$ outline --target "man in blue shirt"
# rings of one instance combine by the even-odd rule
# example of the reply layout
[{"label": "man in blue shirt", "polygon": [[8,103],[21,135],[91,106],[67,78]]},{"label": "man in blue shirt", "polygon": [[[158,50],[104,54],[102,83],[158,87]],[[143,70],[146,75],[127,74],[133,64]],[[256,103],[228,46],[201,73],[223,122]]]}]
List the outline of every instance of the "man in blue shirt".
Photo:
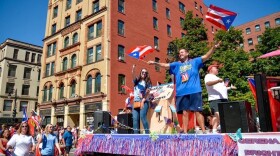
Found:
[{"label": "man in blue shirt", "polygon": [[221,42],[220,42],[214,46],[203,56],[192,59],[189,58],[189,52],[185,49],[180,49],[179,54],[179,61],[171,63],[161,63],[153,61],[148,61],[148,64],[154,65],[158,65],[167,69],[170,69],[170,74],[173,74],[175,79],[176,85],[176,109],[179,114],[183,113],[183,125],[184,133],[187,133],[188,123],[189,119],[188,118],[191,111],[195,112],[198,123],[201,128],[203,133],[205,133],[204,118],[202,114],[201,115],[202,109],[202,93],[201,95],[202,90],[200,82],[200,78],[199,71],[205,61],[211,57],[215,50],[219,46]]},{"label": "man in blue shirt", "polygon": [[73,140],[73,136],[71,131],[71,127],[69,126],[67,126],[67,130],[65,132],[63,136],[65,144],[65,150],[66,156],[68,156],[70,151],[72,147]]}]

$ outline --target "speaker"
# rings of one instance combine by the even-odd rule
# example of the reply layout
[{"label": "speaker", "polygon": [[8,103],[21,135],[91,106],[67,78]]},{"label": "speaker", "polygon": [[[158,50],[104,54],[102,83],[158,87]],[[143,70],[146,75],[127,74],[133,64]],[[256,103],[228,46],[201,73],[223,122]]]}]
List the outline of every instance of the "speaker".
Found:
[{"label": "speaker", "polygon": [[253,117],[252,114],[251,104],[247,102],[243,101],[235,101],[231,102],[224,102],[218,103],[218,106],[220,117],[221,132],[224,133],[234,133],[240,128],[243,133],[246,132],[255,132],[256,130]]},{"label": "speaker", "polygon": [[268,96],[268,90],[266,84],[266,76],[262,74],[257,74],[255,75],[254,76],[255,84],[256,88],[257,104],[259,117],[260,129],[263,132],[269,132],[273,130],[272,127],[271,115],[270,110],[270,106]]},{"label": "speaker", "polygon": [[[131,113],[126,113],[128,114],[118,114],[117,117],[118,122],[122,124],[123,125],[127,126],[131,128],[133,127],[133,118]],[[128,129],[121,127],[121,125],[119,125],[120,127],[118,129],[118,134],[133,134],[133,130],[132,129]]]},{"label": "speaker", "polygon": [[111,123],[111,114],[110,116],[109,112],[105,111],[95,111],[94,114],[94,132],[97,133],[110,133]]}]

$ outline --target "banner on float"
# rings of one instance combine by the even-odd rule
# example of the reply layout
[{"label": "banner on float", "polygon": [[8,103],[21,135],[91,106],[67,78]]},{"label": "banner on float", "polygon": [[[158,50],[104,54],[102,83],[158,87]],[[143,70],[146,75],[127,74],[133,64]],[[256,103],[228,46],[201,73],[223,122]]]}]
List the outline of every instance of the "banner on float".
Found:
[{"label": "banner on float", "polygon": [[280,155],[280,133],[266,133],[250,134],[246,134],[242,133],[242,140],[239,140],[238,143],[238,155]]},{"label": "banner on float", "polygon": [[169,83],[167,84],[160,85],[158,86],[154,86],[150,88],[150,96],[151,100],[156,101],[161,100],[165,100],[170,98],[173,92],[174,88],[174,84],[173,83]]}]

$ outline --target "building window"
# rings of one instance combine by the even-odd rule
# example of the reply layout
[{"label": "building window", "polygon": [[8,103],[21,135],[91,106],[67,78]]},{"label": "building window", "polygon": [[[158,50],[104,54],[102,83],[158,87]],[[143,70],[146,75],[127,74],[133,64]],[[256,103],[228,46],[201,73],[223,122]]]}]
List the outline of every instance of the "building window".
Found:
[{"label": "building window", "polygon": [[251,29],[250,28],[246,28],[246,34],[250,34],[251,33]]},{"label": "building window", "polygon": [[3,112],[4,111],[11,111],[12,109],[12,100],[4,100]]},{"label": "building window", "polygon": [[11,93],[13,91],[14,87],[15,84],[13,83],[6,83],[6,92],[4,93]]},{"label": "building window", "polygon": [[261,35],[257,36],[258,43],[261,43],[262,41]]},{"label": "building window", "polygon": [[53,18],[56,18],[58,14],[58,6],[55,6],[53,9]]},{"label": "building window", "polygon": [[62,71],[66,71],[67,69],[67,64],[68,60],[66,56],[63,60],[62,65]]},{"label": "building window", "polygon": [[166,9],[166,18],[169,19],[170,19],[170,11],[167,7]]},{"label": "building window", "polygon": [[35,62],[36,54],[34,53],[32,53],[31,58],[31,62],[34,63]]},{"label": "building window", "polygon": [[152,0],[152,6],[154,11],[157,11],[157,0]]},{"label": "building window", "polygon": [[67,36],[64,40],[64,48],[68,47],[69,45],[69,37]]},{"label": "building window", "polygon": [[41,55],[39,53],[37,56],[37,63],[40,64],[41,62]]},{"label": "building window", "polygon": [[99,11],[99,0],[97,0],[93,2],[93,13],[97,13],[95,12]]},{"label": "building window", "polygon": [[159,41],[158,37],[155,36],[154,39],[154,45],[155,49],[159,49]]},{"label": "building window", "polygon": [[22,85],[22,95],[29,95],[29,91],[30,85]]},{"label": "building window", "polygon": [[251,52],[252,52],[255,50],[253,49],[248,50]]},{"label": "building window", "polygon": [[84,0],[76,0],[76,4],[78,4]]},{"label": "building window", "polygon": [[118,91],[122,93],[125,93],[125,89],[121,86],[125,85],[125,75],[121,74],[119,74],[118,77]]},{"label": "building window", "polygon": [[56,51],[56,42],[53,43],[48,45],[47,46],[47,57],[49,57],[53,55],[55,55]]},{"label": "building window", "polygon": [[124,36],[124,22],[120,20],[118,20],[118,34]]},{"label": "building window", "polygon": [[125,50],[124,46],[120,45],[118,45],[118,60],[120,61],[124,61],[125,60],[125,56],[124,58],[125,54],[124,56]]},{"label": "building window", "polygon": [[81,9],[77,11],[76,12],[76,16],[75,21],[78,21],[82,19],[82,9]]},{"label": "building window", "polygon": [[171,26],[169,25],[167,25],[167,35],[170,36],[171,36],[172,32],[171,30]]},{"label": "building window", "polygon": [[265,28],[270,28],[270,22],[268,21],[266,22],[265,23]]},{"label": "building window", "polygon": [[78,33],[74,33],[72,40],[73,38],[73,42],[72,43],[74,44],[78,42]]},{"label": "building window", "polygon": [[50,63],[46,64],[46,70],[45,77],[49,76],[50,72],[50,64],[48,64]]},{"label": "building window", "polygon": [[155,17],[153,17],[153,28],[157,30],[158,30],[158,19]]},{"label": "building window", "polygon": [[195,9],[198,9],[198,6],[196,1],[195,4]]},{"label": "building window", "polygon": [[45,86],[43,92],[43,102],[47,101],[47,86]]},{"label": "building window", "polygon": [[180,24],[182,28],[184,25],[184,18],[180,17]]},{"label": "building window", "polygon": [[100,44],[96,46],[96,52],[95,61],[97,61],[101,60],[102,56],[101,50],[102,48],[101,44]]},{"label": "building window", "polygon": [[185,13],[186,12],[185,7],[185,5],[181,2],[179,2],[179,10],[183,13]]},{"label": "building window", "polygon": [[64,84],[62,82],[59,87],[59,99],[60,99],[64,98]]},{"label": "building window", "polygon": [[20,101],[20,111],[19,109],[20,112],[24,110],[24,109],[27,110],[28,102],[29,101]]},{"label": "building window", "polygon": [[124,10],[125,0],[118,0],[118,11],[122,13],[124,13]]},{"label": "building window", "polygon": [[49,88],[49,92],[48,101],[52,101],[53,88],[52,84]]},{"label": "building window", "polygon": [[255,31],[260,31],[261,30],[260,25],[255,25]]},{"label": "building window", "polygon": [[31,68],[29,68],[25,67],[24,70],[24,74],[23,78],[26,79],[30,79],[31,75]]},{"label": "building window", "polygon": [[96,33],[96,37],[100,37],[102,33],[102,21],[98,21],[100,22],[97,22]]},{"label": "building window", "polygon": [[56,24],[53,24],[51,30],[51,31],[52,36],[55,32],[56,34]]},{"label": "building window", "polygon": [[76,81],[73,80],[71,83],[70,90],[70,97],[74,97],[76,93]]},{"label": "building window", "polygon": [[9,77],[15,77],[16,76],[16,72],[17,66],[15,65],[9,65],[8,76]]},{"label": "building window", "polygon": [[200,11],[203,15],[203,9],[201,5],[200,7]]},{"label": "building window", "polygon": [[40,81],[41,70],[39,68],[38,70],[38,75],[37,80]]},{"label": "building window", "polygon": [[[160,70],[160,66],[157,64],[155,64],[155,69],[158,73]],[[155,58],[155,62],[159,63],[160,61],[160,59],[156,57]]]},{"label": "building window", "polygon": [[240,47],[243,48],[244,46],[244,44],[242,43],[240,43]]},{"label": "building window", "polygon": [[94,37],[94,25],[92,25],[88,27],[88,40],[92,40]]},{"label": "building window", "polygon": [[25,55],[25,61],[29,61],[29,58],[30,52],[26,52]]},{"label": "building window", "polygon": [[71,58],[71,68],[77,67],[76,66],[76,61],[77,59],[76,54],[73,54]]},{"label": "building window", "polygon": [[70,24],[70,16],[66,16],[68,17],[65,17],[65,27],[69,26]]},{"label": "building window", "polygon": [[20,51],[18,49],[14,49],[13,58],[13,59],[17,59],[18,55],[18,51]]},{"label": "building window", "polygon": [[92,94],[92,77],[90,74],[87,79],[86,86],[86,94]]},{"label": "building window", "polygon": [[37,86],[36,95],[37,96],[39,96],[39,86]]},{"label": "building window", "polygon": [[94,62],[93,61],[93,46],[91,49],[90,47],[87,51],[87,64]]},{"label": "building window", "polygon": [[101,92],[101,74],[99,73],[96,74],[95,83],[95,88],[94,92],[96,93]]},{"label": "building window", "polygon": [[253,45],[253,41],[252,38],[249,38],[248,41],[248,45],[250,45],[248,46]]},{"label": "building window", "polygon": [[50,74],[51,76],[55,74],[54,73],[55,62],[52,62],[51,65],[51,73]]},{"label": "building window", "polygon": [[66,10],[70,9],[71,7],[72,0],[66,0]]},{"label": "building window", "polygon": [[276,18],[278,19],[275,19],[275,23],[276,25],[280,25],[280,18]]}]

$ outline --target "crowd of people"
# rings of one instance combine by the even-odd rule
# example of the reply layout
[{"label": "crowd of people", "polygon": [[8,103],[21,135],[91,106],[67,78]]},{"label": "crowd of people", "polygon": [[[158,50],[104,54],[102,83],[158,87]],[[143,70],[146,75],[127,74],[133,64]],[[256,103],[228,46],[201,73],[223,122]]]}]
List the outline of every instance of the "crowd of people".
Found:
[{"label": "crowd of people", "polygon": [[76,147],[79,133],[79,128],[67,126],[66,128],[61,127],[50,124],[43,126],[39,127],[35,130],[35,134],[31,135],[30,127],[27,122],[23,122],[23,123],[12,126],[10,128],[5,124],[1,125],[0,136],[0,155],[15,156],[13,155],[20,156],[28,156],[32,155],[37,156],[46,156],[63,155],[68,156],[71,149]]}]

